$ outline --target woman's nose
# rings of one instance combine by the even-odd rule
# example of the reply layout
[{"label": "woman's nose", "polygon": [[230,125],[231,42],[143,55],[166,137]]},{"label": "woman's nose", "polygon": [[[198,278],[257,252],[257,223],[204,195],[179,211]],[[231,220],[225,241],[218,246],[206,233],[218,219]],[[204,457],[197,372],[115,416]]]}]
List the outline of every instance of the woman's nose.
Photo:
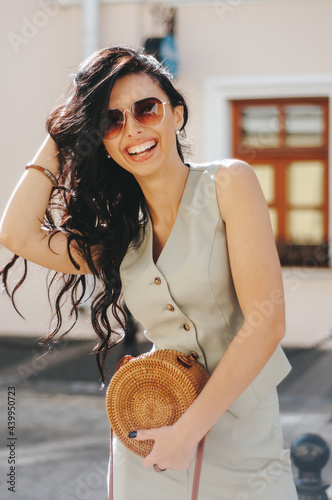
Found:
[{"label": "woman's nose", "polygon": [[125,119],[124,130],[127,135],[132,136],[141,132],[143,128],[141,124],[136,121],[129,110],[127,110],[123,113],[125,113]]}]

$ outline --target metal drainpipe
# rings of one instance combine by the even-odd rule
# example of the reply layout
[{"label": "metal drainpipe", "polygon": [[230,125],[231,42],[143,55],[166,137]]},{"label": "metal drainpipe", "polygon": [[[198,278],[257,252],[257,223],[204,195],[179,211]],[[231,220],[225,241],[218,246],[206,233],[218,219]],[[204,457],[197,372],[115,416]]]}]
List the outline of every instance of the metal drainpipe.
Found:
[{"label": "metal drainpipe", "polygon": [[99,20],[100,0],[82,0],[82,10],[83,32],[83,38],[82,42],[83,50],[83,57],[84,59],[92,54],[96,50],[99,48]]}]

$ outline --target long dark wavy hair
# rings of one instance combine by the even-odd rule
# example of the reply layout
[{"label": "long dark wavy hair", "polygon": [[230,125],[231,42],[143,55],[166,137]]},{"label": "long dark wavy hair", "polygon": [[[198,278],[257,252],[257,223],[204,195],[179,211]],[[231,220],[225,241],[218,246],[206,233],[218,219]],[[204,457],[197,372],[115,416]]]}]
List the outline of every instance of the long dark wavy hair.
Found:
[{"label": "long dark wavy hair", "polygon": [[[43,224],[53,235],[59,232],[66,234],[68,242],[68,253],[73,264],[78,269],[78,274],[65,274],[54,272],[48,277],[48,290],[49,300],[52,286],[63,279],[57,294],[53,310],[55,326],[42,343],[47,344],[60,330],[63,322],[61,308],[64,300],[70,295],[72,325],[59,337],[61,338],[71,330],[77,321],[79,307],[88,292],[87,277],[79,274],[79,266],[72,256],[70,248],[73,243],[87,263],[92,273],[94,282],[92,291],[91,314],[92,325],[100,340],[94,349],[101,380],[105,382],[104,365],[109,350],[122,340],[124,334],[112,329],[108,314],[109,308],[123,331],[126,331],[127,315],[123,305],[119,267],[131,242],[139,245],[147,219],[147,209],[142,191],[135,178],[112,159],[108,158],[102,141],[107,124],[107,113],[110,95],[116,81],[126,75],[144,73],[149,75],[167,95],[172,107],[182,105],[184,110],[183,136],[188,117],[188,109],[183,96],[174,87],[168,72],[155,58],[141,50],[121,46],[102,49],[94,53],[80,65],[66,93],[51,112],[46,123],[46,129],[57,145],[59,162],[58,187],[53,189],[44,218]],[[27,273],[27,260],[24,261],[24,273],[11,292],[8,286],[8,275],[19,257],[15,255],[0,272],[5,290],[10,297],[16,310],[15,293],[25,280]],[[177,148],[180,159],[184,161],[182,147],[177,136]]]}]

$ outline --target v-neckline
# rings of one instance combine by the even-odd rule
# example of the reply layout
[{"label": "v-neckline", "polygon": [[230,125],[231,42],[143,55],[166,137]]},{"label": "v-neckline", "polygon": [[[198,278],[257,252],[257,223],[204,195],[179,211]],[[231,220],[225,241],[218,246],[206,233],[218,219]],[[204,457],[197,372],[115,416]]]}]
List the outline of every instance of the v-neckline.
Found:
[{"label": "v-neckline", "polygon": [[177,214],[173,225],[166,241],[156,261],[155,261],[153,253],[154,241],[153,226],[151,217],[148,211],[148,220],[150,235],[150,253],[153,264],[157,267],[159,262],[161,258],[165,252],[165,247],[169,246],[169,242],[176,228],[179,217],[183,203],[185,200],[186,194],[188,190],[190,174],[192,170],[190,164],[186,164],[188,167],[188,173],[184,187],[179,206]]}]

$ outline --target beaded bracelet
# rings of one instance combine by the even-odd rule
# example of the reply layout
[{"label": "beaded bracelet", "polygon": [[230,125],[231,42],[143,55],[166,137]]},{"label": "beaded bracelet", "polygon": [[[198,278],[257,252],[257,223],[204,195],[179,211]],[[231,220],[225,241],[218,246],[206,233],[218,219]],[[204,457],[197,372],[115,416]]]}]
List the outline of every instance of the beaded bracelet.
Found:
[{"label": "beaded bracelet", "polygon": [[53,186],[57,187],[58,185],[57,179],[51,171],[43,167],[37,165],[31,164],[29,164],[25,167],[26,169],[33,168],[40,171],[52,182]]}]

